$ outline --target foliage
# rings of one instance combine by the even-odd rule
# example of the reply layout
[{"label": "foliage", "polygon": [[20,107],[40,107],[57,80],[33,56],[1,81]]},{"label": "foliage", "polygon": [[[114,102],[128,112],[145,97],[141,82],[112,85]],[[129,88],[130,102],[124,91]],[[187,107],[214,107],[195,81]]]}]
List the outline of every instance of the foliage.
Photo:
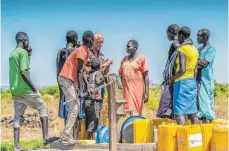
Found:
[{"label": "foliage", "polygon": [[[224,104],[227,103],[228,93],[228,84],[220,84],[215,81],[215,88],[214,92],[216,103],[220,103],[224,102]],[[157,86],[153,88],[150,88],[149,93],[149,100],[147,104],[148,106],[154,110],[155,110],[158,108],[159,102],[160,101],[161,91],[160,86]],[[59,90],[58,86],[50,86],[52,87],[43,88],[39,89],[40,93],[41,93],[42,97],[46,103],[52,102],[53,98],[55,99],[59,97]],[[11,95],[10,90],[6,90],[0,89],[1,96],[1,100],[6,100],[10,101],[12,100],[12,96]],[[106,103],[108,99],[107,92],[105,92],[105,96],[104,100]]]},{"label": "foliage", "polygon": [[0,98],[1,100],[4,99],[12,100],[12,96],[9,89],[6,90],[0,89]]},{"label": "foliage", "polygon": [[228,84],[220,84],[215,81],[215,88],[214,93],[215,97],[220,98],[228,98]]},{"label": "foliage", "polygon": [[[49,147],[44,147],[42,139],[34,139],[30,140],[26,140],[20,141],[21,148],[22,147],[26,149],[31,149],[29,150],[34,149],[32,150],[40,148],[42,149],[47,148]],[[5,142],[2,142],[0,145],[0,150],[3,151],[13,151],[14,149],[14,147],[13,142],[8,142],[9,141]]]},{"label": "foliage", "polygon": [[41,95],[48,94],[54,96],[54,98],[58,98],[59,96],[59,90],[58,86],[50,86],[52,87],[43,88],[39,89],[39,93],[40,91]]},{"label": "foliage", "polygon": [[159,105],[161,93],[161,89],[160,86],[156,86],[155,88],[150,88],[149,91],[149,97],[148,104],[147,102],[148,107],[152,108],[153,110],[157,110],[157,109]]}]

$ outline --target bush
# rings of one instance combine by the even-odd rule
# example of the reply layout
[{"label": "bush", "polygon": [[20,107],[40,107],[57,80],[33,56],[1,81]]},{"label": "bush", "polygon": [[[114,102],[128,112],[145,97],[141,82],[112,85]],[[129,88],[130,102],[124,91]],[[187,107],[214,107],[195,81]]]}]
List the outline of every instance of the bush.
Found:
[{"label": "bush", "polygon": [[153,110],[157,110],[159,105],[160,100],[161,92],[160,86],[156,86],[155,88],[150,88],[149,91],[149,97],[148,104],[147,102],[148,107],[152,108]]},{"label": "bush", "polygon": [[6,90],[0,89],[0,96],[1,100],[4,99],[12,100],[12,96],[10,90],[8,89]]},{"label": "bush", "polygon": [[41,95],[48,94],[54,96],[54,98],[58,98],[59,96],[59,90],[58,86],[50,86],[52,87],[44,88],[39,89],[39,90],[41,94]]},{"label": "bush", "polygon": [[228,84],[220,84],[215,81],[215,86],[214,93],[215,97],[226,98],[228,98]]}]

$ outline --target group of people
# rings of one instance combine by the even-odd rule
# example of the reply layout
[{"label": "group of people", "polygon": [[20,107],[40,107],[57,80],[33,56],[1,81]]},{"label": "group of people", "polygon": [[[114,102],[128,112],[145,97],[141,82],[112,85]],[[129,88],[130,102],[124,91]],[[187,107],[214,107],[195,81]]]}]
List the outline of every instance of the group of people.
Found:
[{"label": "group of people", "polygon": [[[173,41],[168,54],[168,58],[164,72],[164,89],[157,115],[158,117],[167,118],[175,118],[178,124],[184,125],[188,116],[192,123],[198,123],[200,118],[205,123],[215,118],[214,107],[214,94],[213,65],[215,54],[215,49],[209,43],[210,32],[206,29],[200,30],[197,35],[198,43],[204,45],[197,49],[190,38],[191,30],[187,27],[183,27],[173,24],[168,27],[167,32],[168,40]],[[76,144],[78,128],[79,128],[79,120],[82,116],[86,118],[86,127],[90,138],[93,139],[93,135],[97,128],[105,91],[104,87],[98,90],[94,89],[104,84],[106,75],[109,73],[110,66],[114,63],[114,59],[107,59],[101,51],[104,40],[104,36],[100,33],[94,33],[91,31],[84,31],[82,38],[82,45],[79,41],[77,32],[72,30],[67,32],[66,36],[67,46],[58,51],[56,62],[57,68],[57,80],[60,92],[59,117],[65,118],[65,126],[59,142],[66,144]],[[47,106],[42,99],[40,93],[31,81],[29,72],[30,66],[30,57],[32,53],[32,49],[29,44],[29,36],[24,32],[18,32],[16,35],[17,46],[10,55],[9,61],[10,69],[10,88],[14,101],[15,114],[13,122],[14,132],[14,140],[15,150],[23,150],[19,145],[20,125],[20,121],[27,106],[37,109],[39,111],[42,128],[44,144],[46,145],[51,142],[59,138],[48,136],[48,111]],[[126,47],[127,55],[122,59],[118,73],[122,81],[124,92],[124,96],[127,102],[124,106],[125,109],[132,110],[134,115],[142,115],[142,108],[144,103],[148,102],[149,94],[149,83],[148,68],[146,58],[142,55],[138,53],[138,42],[135,40],[128,40]]]},{"label": "group of people", "polygon": [[208,29],[202,29],[198,31],[197,36],[197,41],[201,46],[197,48],[193,45],[193,41],[190,39],[191,31],[188,27],[180,27],[175,24],[171,24],[167,29],[167,34],[168,40],[172,41],[171,48],[170,46],[168,58],[164,72],[164,83],[163,81],[164,90],[162,94],[160,103],[159,108],[157,113],[157,117],[166,118],[174,118],[179,125],[186,125],[186,119],[189,118],[192,124],[196,124],[202,121],[202,123],[208,123],[215,118],[214,103],[214,86],[213,65],[216,51],[214,47],[209,43],[210,33]]},{"label": "group of people", "polygon": [[[108,73],[111,65],[115,60],[106,58],[101,51],[104,40],[104,36],[100,33],[93,34],[92,32],[88,31],[83,34],[83,44],[79,47],[78,37],[76,32],[71,30],[67,33],[66,37],[67,43],[66,47],[60,50],[57,55],[57,79],[60,89],[59,117],[64,118],[65,120],[65,127],[61,139],[62,143],[71,143],[76,142],[80,118],[86,118],[86,128],[88,132],[88,139],[94,139],[94,133],[97,129],[99,122],[99,117],[102,106],[105,89],[104,87],[96,91],[94,89],[104,84],[105,78],[104,78]],[[125,94],[125,99],[129,102],[124,105],[125,109],[132,110],[134,114],[138,115],[141,114],[142,108],[142,103],[148,101],[149,80],[148,75],[148,69],[145,57],[137,53],[138,43],[136,40],[129,40],[126,47],[126,50],[129,55],[123,58],[120,66],[119,73],[121,77]],[[85,110],[85,115],[80,111]],[[73,140],[71,137],[73,133]],[[70,102],[67,105],[66,102]]]}]

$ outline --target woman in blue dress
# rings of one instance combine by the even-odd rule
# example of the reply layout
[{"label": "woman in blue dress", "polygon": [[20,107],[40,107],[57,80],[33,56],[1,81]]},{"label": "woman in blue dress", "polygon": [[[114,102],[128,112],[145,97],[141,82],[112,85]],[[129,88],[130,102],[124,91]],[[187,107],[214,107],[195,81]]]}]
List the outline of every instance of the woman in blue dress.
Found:
[{"label": "woman in blue dress", "polygon": [[203,45],[198,49],[199,53],[198,70],[198,74],[197,78],[198,84],[198,111],[199,109],[198,115],[199,119],[204,123],[208,123],[215,118],[214,101],[214,82],[213,65],[216,52],[215,48],[209,43],[209,41],[210,33],[208,29],[202,29],[198,31],[197,36],[197,40],[199,44]]}]

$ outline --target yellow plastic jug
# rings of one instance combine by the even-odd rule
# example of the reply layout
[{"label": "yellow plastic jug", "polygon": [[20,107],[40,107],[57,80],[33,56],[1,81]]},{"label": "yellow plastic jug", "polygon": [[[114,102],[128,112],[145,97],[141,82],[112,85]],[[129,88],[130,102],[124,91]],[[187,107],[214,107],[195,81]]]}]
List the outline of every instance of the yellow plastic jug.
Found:
[{"label": "yellow plastic jug", "polygon": [[186,125],[191,125],[191,122],[189,118],[186,122]]},{"label": "yellow plastic jug", "polygon": [[227,125],[215,125],[213,129],[212,135],[211,146],[211,151],[227,151],[229,150],[228,143],[228,134],[229,126]]},{"label": "yellow plastic jug", "polygon": [[188,125],[184,126],[179,126],[177,132],[178,150],[179,151],[203,151],[203,149],[202,134],[201,129],[199,125]]},{"label": "yellow plastic jug", "polygon": [[86,123],[85,119],[81,119],[80,126],[80,133],[79,138],[80,140],[84,140],[88,138],[88,134],[86,129],[86,125],[85,121]]},{"label": "yellow plastic jug", "polygon": [[229,124],[228,120],[220,119],[214,119],[211,123],[215,125],[219,124],[222,125],[228,125]]},{"label": "yellow plastic jug", "polygon": [[149,143],[153,142],[153,125],[151,120],[143,119],[138,119],[134,121],[134,143]]},{"label": "yellow plastic jug", "polygon": [[175,122],[177,121],[166,118],[155,118],[157,119],[153,119],[153,126],[154,126],[158,128],[159,125],[170,123],[177,123]]},{"label": "yellow plastic jug", "polygon": [[163,125],[159,125],[158,128],[158,151],[177,151],[177,140],[176,138],[177,134],[177,130],[178,126],[175,124],[165,124]]},{"label": "yellow plastic jug", "polygon": [[201,129],[202,133],[203,148],[204,151],[210,151],[211,149],[211,144],[212,132],[214,125],[212,124],[200,124]]}]

